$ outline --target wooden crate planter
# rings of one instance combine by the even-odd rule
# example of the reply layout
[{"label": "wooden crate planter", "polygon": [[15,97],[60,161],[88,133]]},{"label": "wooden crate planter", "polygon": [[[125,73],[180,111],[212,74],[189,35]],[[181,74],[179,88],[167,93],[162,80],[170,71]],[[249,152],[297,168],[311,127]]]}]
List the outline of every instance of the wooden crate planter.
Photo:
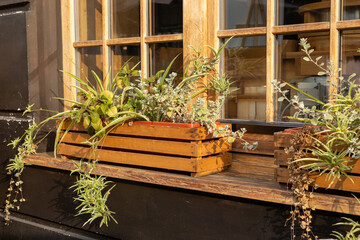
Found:
[{"label": "wooden crate planter", "polygon": [[[63,156],[73,158],[95,158],[103,162],[113,163],[180,171],[187,172],[194,176],[201,176],[221,171],[231,165],[232,159],[231,152],[231,144],[226,141],[226,138],[214,138],[212,134],[208,134],[205,127],[195,126],[188,124],[169,124],[167,123],[155,125],[141,122],[135,122],[130,126],[127,124],[114,128],[101,142],[98,149],[94,154],[84,142],[90,137],[81,125],[77,125],[72,128],[65,137],[63,141],[59,144],[57,153]],[[66,129],[68,125],[64,124],[62,131]],[[221,124],[217,127],[224,127],[225,124]]]},{"label": "wooden crate planter", "polygon": [[[289,177],[288,165],[288,161],[289,155],[285,153],[285,148],[292,146],[290,140],[294,137],[294,133],[282,132],[278,132],[274,134],[274,146],[275,148],[274,153],[277,166],[278,164],[277,173],[277,181],[280,183],[288,183]],[[353,181],[353,182],[344,176],[342,177],[341,181],[335,180],[334,184],[329,187],[330,189],[347,191],[354,192],[360,192],[360,161],[356,160],[358,161],[352,163],[354,165],[351,171],[347,172]],[[315,180],[314,184],[316,184],[321,188],[328,188],[330,182],[330,181],[326,179],[326,173],[319,177],[315,174],[312,176]]]}]

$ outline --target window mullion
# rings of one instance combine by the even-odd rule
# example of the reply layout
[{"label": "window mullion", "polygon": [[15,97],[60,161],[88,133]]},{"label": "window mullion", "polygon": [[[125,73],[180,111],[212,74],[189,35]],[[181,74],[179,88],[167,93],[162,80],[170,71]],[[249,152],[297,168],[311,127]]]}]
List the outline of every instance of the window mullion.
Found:
[{"label": "window mullion", "polygon": [[267,25],[266,36],[266,122],[274,122],[274,103],[273,99],[274,94],[273,87],[271,84],[272,81],[275,77],[275,53],[276,49],[275,47],[276,41],[275,36],[272,32],[276,17],[276,1],[268,0],[267,3],[267,22],[266,27]]},{"label": "window mullion", "polygon": [[148,77],[149,69],[149,50],[148,45],[145,41],[145,39],[148,35],[149,29],[149,20],[148,22],[149,16],[149,0],[140,0],[140,42],[141,62],[141,74],[143,78],[144,78]]},{"label": "window mullion", "polygon": [[[75,48],[73,47],[73,43],[75,40],[75,4],[73,0],[62,0],[61,3],[62,30],[62,38],[63,62],[63,71],[75,74],[76,69],[74,64],[75,60]],[[69,86],[75,84],[75,79],[70,76],[66,74],[63,74],[64,98],[72,100],[75,100],[76,96],[76,92],[74,88]],[[69,102],[64,102],[64,110],[69,110],[72,104]]]},{"label": "window mullion", "polygon": [[[193,54],[192,49],[188,47],[190,46],[198,47],[200,42],[201,44],[200,48],[205,49],[204,45],[208,45],[207,32],[207,14],[208,10],[207,5],[207,0],[183,0],[183,65],[185,69],[189,61],[189,55]],[[199,81],[199,86],[205,84],[206,86],[206,79],[204,78]],[[207,97],[206,93],[204,93],[199,96],[206,99]],[[193,103],[191,101],[190,105]]]},{"label": "window mullion", "polygon": [[[207,21],[207,45],[214,47],[214,49],[218,49],[220,44],[220,40],[217,36],[217,32],[219,31],[219,26],[220,22],[219,13],[220,5],[219,0],[208,0],[207,3],[207,13],[206,17]],[[207,100],[215,100],[216,96],[215,92],[211,91],[209,91],[207,96]],[[225,111],[223,106],[222,112],[221,114],[221,118],[224,118]],[[216,70],[219,72],[221,68],[218,64],[217,66],[215,66]],[[207,49],[207,54],[209,55],[211,54],[209,49]],[[221,64],[223,61],[220,60]]]},{"label": "window mullion", "polygon": [[[340,68],[339,67],[340,51],[339,47],[340,45],[340,32],[337,28],[336,25],[339,20],[340,22],[340,1],[331,1],[330,16],[330,60],[334,63],[333,68],[336,69]],[[332,76],[330,80],[331,84],[329,84],[329,95],[330,101],[334,96],[334,95],[337,91],[337,80],[336,76]]]},{"label": "window mullion", "polygon": [[108,83],[108,74],[112,74],[110,72],[110,63],[111,65],[110,58],[110,48],[111,47],[107,46],[106,42],[110,37],[110,12],[111,14],[110,7],[110,0],[102,0],[102,12],[103,10],[102,17],[102,29],[103,31],[102,36],[103,40],[102,44],[103,50],[103,86],[106,86]]}]

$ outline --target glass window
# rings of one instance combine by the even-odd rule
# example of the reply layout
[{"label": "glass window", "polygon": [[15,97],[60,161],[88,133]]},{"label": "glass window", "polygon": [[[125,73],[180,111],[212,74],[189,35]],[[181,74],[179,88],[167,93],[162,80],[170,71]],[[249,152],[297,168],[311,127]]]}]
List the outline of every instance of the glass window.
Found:
[{"label": "glass window", "polygon": [[[136,64],[140,62],[140,46],[138,45],[123,45],[119,46],[113,46],[112,49],[112,62],[113,76],[115,76],[117,72],[118,72],[125,62],[128,62],[130,68],[134,67]],[[137,67],[138,70],[140,70],[140,63]]]},{"label": "glass window", "polygon": [[[303,58],[306,54],[300,50],[299,42],[300,38],[307,38],[313,49],[315,49],[311,56],[314,57],[322,56],[322,59],[318,62],[324,62],[325,66],[329,61],[329,49],[330,47],[329,32],[317,32],[315,33],[302,33],[290,35],[279,35],[277,38],[278,43],[277,48],[277,80],[283,82],[288,82],[303,91],[323,101],[327,101],[329,85],[327,81],[328,77],[326,76],[319,76],[317,75],[320,69],[311,62],[306,62]],[[275,106],[275,120],[280,121],[289,121],[285,116],[293,116],[295,111],[286,101],[278,102],[276,97],[274,102]],[[291,98],[295,95],[299,96],[300,100],[304,101],[305,105],[314,106],[314,102],[306,101],[305,95],[300,95],[294,90],[288,87],[288,97]]]},{"label": "glass window", "polygon": [[91,71],[93,70],[99,77],[101,79],[103,79],[103,66],[102,47],[88,47],[84,48],[77,48],[78,56],[77,60],[78,58],[79,64],[78,62],[79,70],[80,74],[78,74],[82,80],[90,82],[93,86],[96,86],[96,81]]},{"label": "glass window", "polygon": [[77,27],[78,29],[78,37],[77,41],[98,40],[102,40],[102,7],[101,0],[80,0],[76,3],[78,3],[78,13],[79,18],[78,19],[79,23]]},{"label": "glass window", "polygon": [[278,6],[279,12],[278,21],[278,25],[298,24],[307,23],[320,22],[329,21],[330,17],[330,1],[316,0],[278,0]]},{"label": "glass window", "polygon": [[112,38],[117,38],[136,37],[140,36],[140,0],[112,0]]},{"label": "glass window", "polygon": [[[151,53],[150,64],[151,74],[155,74],[157,71],[161,70],[165,70],[173,59],[180,53],[182,53],[183,47],[183,46],[182,42],[170,42],[168,43],[161,43],[151,44],[150,47]],[[177,73],[179,77],[183,75],[183,56],[184,55],[180,54],[172,66],[170,70],[170,72],[175,72]]]},{"label": "glass window", "polygon": [[224,67],[226,75],[231,78],[232,83],[232,89],[239,89],[232,93],[226,101],[225,108],[225,118],[249,120],[258,120],[265,121],[266,117],[266,64],[266,36],[250,36],[248,37],[241,37],[233,38],[227,45],[224,54]]},{"label": "glass window", "polygon": [[357,51],[360,47],[360,30],[358,29],[356,30],[351,30],[343,31],[342,34],[342,46],[341,53],[342,73],[344,77],[350,76],[351,74],[356,73],[356,78],[354,79],[359,79],[360,75],[360,52]]},{"label": "glass window", "polygon": [[222,29],[232,29],[245,28],[266,26],[266,0],[223,0],[223,17],[224,21]]},{"label": "glass window", "polygon": [[150,8],[151,16],[151,35],[172,34],[178,33],[182,33],[183,31],[182,0],[151,0]]},{"label": "glass window", "polygon": [[343,20],[347,20],[360,19],[360,3],[359,1],[349,0],[343,0]]}]

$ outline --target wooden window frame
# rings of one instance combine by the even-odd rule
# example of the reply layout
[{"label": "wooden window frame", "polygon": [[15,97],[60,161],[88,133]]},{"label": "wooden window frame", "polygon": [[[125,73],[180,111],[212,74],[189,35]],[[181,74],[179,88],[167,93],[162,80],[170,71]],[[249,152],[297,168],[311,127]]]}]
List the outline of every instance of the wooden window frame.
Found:
[{"label": "wooden window frame", "polygon": [[[263,124],[274,123],[274,94],[271,81],[276,78],[276,53],[277,35],[319,31],[330,31],[330,60],[334,62],[334,67],[339,67],[340,51],[340,34],[341,30],[360,28],[360,20],[340,20],[341,5],[341,1],[331,0],[330,13],[330,18],[329,22],[324,22],[308,23],[292,25],[276,25],[276,16],[278,12],[277,5],[277,1],[267,1],[267,11],[266,26],[240,29],[229,29],[225,30],[219,29],[222,19],[221,10],[222,4],[222,0],[183,0],[183,34],[156,35],[154,36],[148,34],[150,29],[149,8],[150,0],[140,0],[140,37],[118,38],[110,39],[110,28],[111,0],[102,0],[103,14],[103,40],[98,40],[84,41],[80,42],[75,40],[76,32],[76,23],[75,0],[62,0],[63,42],[63,48],[64,58],[63,67],[65,71],[75,73],[75,53],[77,48],[83,47],[102,46],[103,50],[103,70],[108,70],[111,64],[111,47],[117,45],[139,44],[141,53],[141,68],[142,76],[147,77],[150,71],[149,56],[149,45],[155,43],[179,41],[183,41],[183,55],[184,65],[185,67],[190,53],[189,45],[197,46],[201,41],[204,45],[210,45],[216,47],[220,45],[221,40],[232,36],[237,37],[266,35],[266,120]],[[75,91],[66,86],[75,82],[71,78],[64,76],[64,96],[71,99],[75,98]],[[329,93],[336,92],[336,79],[330,79],[334,83],[330,85]],[[210,54],[210,52],[204,47],[204,54]]]},{"label": "wooden window frame", "polygon": [[[77,41],[76,37],[78,28],[77,23],[78,14],[76,7],[76,0],[61,0],[62,18],[63,54],[64,55],[63,64],[63,70],[76,75],[76,49],[81,48],[100,46],[102,47],[103,72],[105,76],[109,70],[111,65],[111,46],[137,44],[140,46],[141,57],[141,69],[142,77],[147,77],[150,71],[149,56],[149,45],[152,44],[166,42],[184,42],[184,34],[152,35],[149,34],[150,23],[149,14],[149,10],[150,0],[140,0],[140,37],[118,38],[111,38],[110,29],[111,31],[111,0],[101,0],[102,6],[102,40]],[[63,75],[64,85],[64,98],[75,100],[76,94],[75,90],[68,86],[75,83],[71,77]],[[204,12],[202,9],[206,0],[199,1],[200,5],[196,4],[189,0],[183,0],[183,6],[196,5],[196,9]],[[186,44],[198,43],[202,38],[202,36],[197,38],[192,38],[186,41]],[[197,35],[197,34],[187,30],[187,38],[192,37]],[[192,13],[183,12],[183,18],[190,18]],[[184,48],[183,55],[187,57],[189,50]],[[71,106],[67,103],[64,107],[67,109]],[[204,22],[204,16],[202,15],[201,21]],[[192,7],[187,9],[193,10],[195,8]],[[104,76],[104,82],[108,79]],[[183,26],[187,26],[184,21]]]},{"label": "wooden window frame", "polygon": [[[360,20],[340,20],[341,10],[341,2],[337,0],[331,0],[330,11],[330,18],[329,22],[324,22],[308,23],[289,25],[276,25],[276,20],[278,12],[277,5],[278,1],[273,1],[267,0],[267,12],[266,27],[260,27],[240,29],[217,30],[217,37],[220,39],[227,38],[232,36],[237,37],[249,36],[266,35],[266,120],[263,125],[275,122],[274,115],[274,92],[271,83],[276,77],[276,64],[278,64],[276,60],[276,39],[277,35],[307,32],[322,31],[330,31],[330,60],[333,61],[335,69],[339,67],[340,52],[341,48],[340,41],[340,31],[347,29],[351,29],[360,28]],[[333,77],[331,80],[332,84],[329,84],[329,93],[333,93],[336,92],[337,86],[337,79]],[[242,120],[234,121],[232,118],[231,123],[239,123],[248,122],[248,120]],[[222,21],[221,17],[218,21]],[[291,122],[289,125],[293,125]]]}]

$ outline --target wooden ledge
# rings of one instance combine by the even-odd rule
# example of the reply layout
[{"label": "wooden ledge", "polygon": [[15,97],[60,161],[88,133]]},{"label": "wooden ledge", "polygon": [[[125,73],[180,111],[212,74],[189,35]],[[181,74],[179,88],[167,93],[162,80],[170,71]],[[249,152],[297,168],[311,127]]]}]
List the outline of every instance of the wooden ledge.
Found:
[{"label": "wooden ledge", "polygon": [[[293,204],[293,199],[291,193],[282,186],[277,183],[263,180],[237,177],[232,176],[226,172],[197,178],[177,174],[160,172],[152,170],[148,170],[104,164],[100,163],[97,168],[97,173],[104,176],[120,179],[159,185],[186,189],[211,193],[243,198],[288,205]],[[328,194],[314,193],[309,205],[319,210],[330,211],[347,214],[356,215],[360,215],[360,207],[355,198],[338,196]],[[44,154],[33,155],[26,158],[26,162],[30,164],[45,167],[70,171],[74,169],[73,162],[67,159],[55,158],[49,153],[42,153]]]}]

